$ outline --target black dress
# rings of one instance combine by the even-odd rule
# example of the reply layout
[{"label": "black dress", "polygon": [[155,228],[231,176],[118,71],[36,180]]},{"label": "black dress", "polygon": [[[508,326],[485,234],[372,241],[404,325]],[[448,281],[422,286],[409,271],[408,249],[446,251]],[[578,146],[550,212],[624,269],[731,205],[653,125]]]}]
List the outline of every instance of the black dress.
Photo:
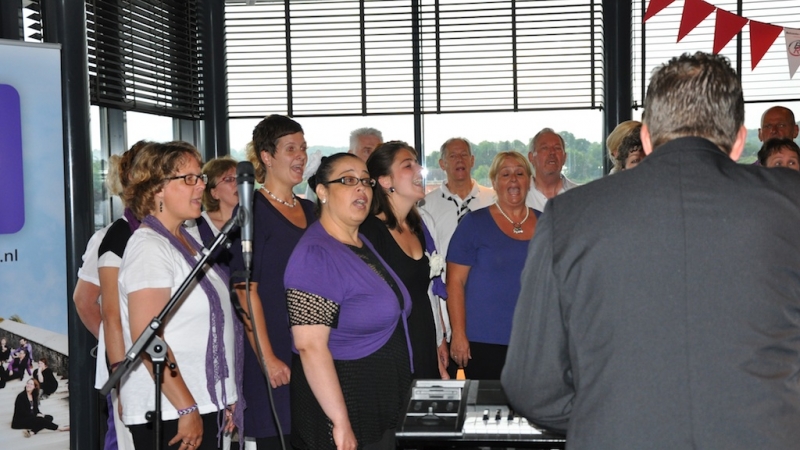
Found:
[{"label": "black dress", "polygon": [[[57,390],[58,386],[58,382],[54,375],[53,371],[49,368],[45,368],[42,372],[42,377],[44,381],[39,384],[43,394],[48,396],[52,394]],[[39,369],[38,368],[34,370],[32,377],[38,380]]]},{"label": "black dress", "polygon": [[[397,323],[391,337],[380,349],[365,357],[353,360],[333,360],[353,432],[361,449],[366,445],[378,443],[386,433],[394,429],[404,409],[411,381],[408,349],[401,317]],[[336,446],[332,434],[333,425],[319,404],[309,384],[299,355],[293,352],[291,381],[292,447],[301,450],[335,450]],[[372,251],[366,245],[360,248],[347,246],[357,255],[391,287],[403,310],[403,298],[400,288]],[[316,316],[321,317],[326,314],[309,302],[303,318],[315,324]],[[315,294],[305,293],[306,301],[314,301]],[[287,294],[287,302],[298,302],[297,298]]]},{"label": "black dress", "polygon": [[34,401],[28,401],[27,392],[23,391],[16,398],[14,411],[11,428],[14,429],[29,429],[36,433],[43,429],[58,430],[58,425],[53,423],[53,416],[47,415],[39,417],[38,398],[34,397]]},{"label": "black dress", "polygon": [[[359,230],[373,245],[378,253],[396,273],[406,287],[412,300],[412,310],[408,320],[409,332],[413,354],[414,370],[413,379],[437,379],[441,377],[438,369],[435,320],[428,293],[430,268],[428,257],[424,255],[418,260],[413,259],[404,252],[397,243],[389,230],[381,220],[374,216],[369,216],[362,224]],[[421,234],[417,236],[424,250],[426,250],[424,238]]]}]

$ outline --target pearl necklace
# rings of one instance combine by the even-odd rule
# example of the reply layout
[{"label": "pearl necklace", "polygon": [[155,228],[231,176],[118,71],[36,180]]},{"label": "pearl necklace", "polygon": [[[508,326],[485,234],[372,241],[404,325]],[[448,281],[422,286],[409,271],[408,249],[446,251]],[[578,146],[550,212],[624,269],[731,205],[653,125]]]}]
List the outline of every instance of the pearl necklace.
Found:
[{"label": "pearl necklace", "polygon": [[276,196],[264,186],[262,186],[262,188],[271,198],[280,203],[288,207],[292,208],[296,206],[297,204],[297,200],[296,196],[292,193],[292,203],[290,203],[281,199]]},{"label": "pearl necklace", "polygon": [[495,202],[495,204],[502,215],[512,224],[513,228],[513,234],[523,234],[522,226],[528,218],[530,213],[530,208],[526,208],[526,214],[522,221],[518,223],[514,222],[502,209],[499,204],[499,203]]}]

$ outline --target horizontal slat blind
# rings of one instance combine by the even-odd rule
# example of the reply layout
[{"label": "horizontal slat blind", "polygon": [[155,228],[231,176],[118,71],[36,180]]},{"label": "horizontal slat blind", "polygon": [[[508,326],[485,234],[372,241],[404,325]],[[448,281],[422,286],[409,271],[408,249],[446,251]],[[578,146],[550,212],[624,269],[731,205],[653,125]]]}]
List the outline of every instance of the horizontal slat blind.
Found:
[{"label": "horizontal slat blind", "polygon": [[194,119],[202,117],[202,51],[200,43],[200,27],[195,0],[87,0],[87,18],[91,99],[93,104],[134,111],[160,114],[173,117]]},{"label": "horizontal slat blind", "polygon": [[228,4],[226,8],[226,44],[230,117],[262,116],[274,112],[295,115],[335,115],[406,112],[413,108],[412,85],[411,14],[409,1],[365,1],[363,5],[358,1],[293,1],[289,3],[289,21],[286,15],[286,5],[281,2],[265,2],[254,5]]},{"label": "horizontal slat blind", "polygon": [[[414,76],[413,7],[411,0],[353,1],[315,0],[246,2],[229,0],[226,5],[226,45],[228,76],[229,113],[231,118],[258,117],[273,113],[307,116],[373,114],[408,114],[414,111]],[[423,113],[483,111],[502,111],[601,107],[602,95],[602,0],[472,1],[420,0],[417,21],[420,30],[421,96]]]},{"label": "horizontal slat blind", "polygon": [[[637,105],[642,105],[651,71],[672,58],[686,52],[692,53],[699,51],[711,52],[713,47],[715,24],[715,13],[711,14],[679,43],[676,42],[684,4],[683,0],[676,1],[642,25],[642,7],[648,5],[648,0],[633,0],[633,48],[634,100]],[[735,36],[720,52],[729,58],[734,69],[741,56],[741,75],[745,102],[755,102],[800,100],[800,75],[795,75],[794,80],[790,80],[785,48],[785,38],[783,33],[777,38],[753,72],[751,68],[749,24],[742,29],[742,53],[738,56]],[[779,26],[800,28],[800,8],[797,0],[751,0],[743,2],[741,16]],[[737,1],[705,0],[710,4],[727,11],[737,14]]]},{"label": "horizontal slat blind", "polygon": [[600,1],[558,0],[522,1],[499,1],[429,0],[422,2],[424,97],[424,112],[440,112],[482,110],[526,110],[600,107],[602,101],[602,7]]}]

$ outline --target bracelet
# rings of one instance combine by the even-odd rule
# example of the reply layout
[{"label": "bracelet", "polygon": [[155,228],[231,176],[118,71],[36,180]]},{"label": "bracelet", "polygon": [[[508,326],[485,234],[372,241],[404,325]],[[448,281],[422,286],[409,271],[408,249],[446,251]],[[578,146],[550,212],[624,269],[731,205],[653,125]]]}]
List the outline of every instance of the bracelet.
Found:
[{"label": "bracelet", "polygon": [[179,416],[182,416],[187,415],[197,410],[198,408],[197,404],[195,404],[191,406],[183,409],[179,409],[177,412]]},{"label": "bracelet", "polygon": [[124,360],[123,361],[119,361],[111,364],[110,366],[110,370],[112,370],[112,371],[120,365]]}]

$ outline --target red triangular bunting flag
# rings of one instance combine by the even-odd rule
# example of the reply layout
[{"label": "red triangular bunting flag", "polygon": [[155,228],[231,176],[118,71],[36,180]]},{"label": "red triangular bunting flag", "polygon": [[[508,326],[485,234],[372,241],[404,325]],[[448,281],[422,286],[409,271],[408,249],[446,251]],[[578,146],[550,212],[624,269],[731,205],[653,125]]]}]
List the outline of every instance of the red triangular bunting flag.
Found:
[{"label": "red triangular bunting flag", "polygon": [[748,19],[718,8],[716,11],[716,18],[713,53],[718,54],[736,34],[740,32],[744,26],[748,21]]},{"label": "red triangular bunting flag", "polygon": [[766,53],[783,30],[782,27],[756,21],[750,19],[749,27],[750,35],[751,70],[754,70],[757,65]]},{"label": "red triangular bunting flag", "polygon": [[676,0],[651,0],[648,5],[645,15],[643,19],[643,22],[654,16]]},{"label": "red triangular bunting flag", "polygon": [[679,42],[690,32],[697,26],[717,8],[701,0],[686,0],[684,5],[677,42]]}]

